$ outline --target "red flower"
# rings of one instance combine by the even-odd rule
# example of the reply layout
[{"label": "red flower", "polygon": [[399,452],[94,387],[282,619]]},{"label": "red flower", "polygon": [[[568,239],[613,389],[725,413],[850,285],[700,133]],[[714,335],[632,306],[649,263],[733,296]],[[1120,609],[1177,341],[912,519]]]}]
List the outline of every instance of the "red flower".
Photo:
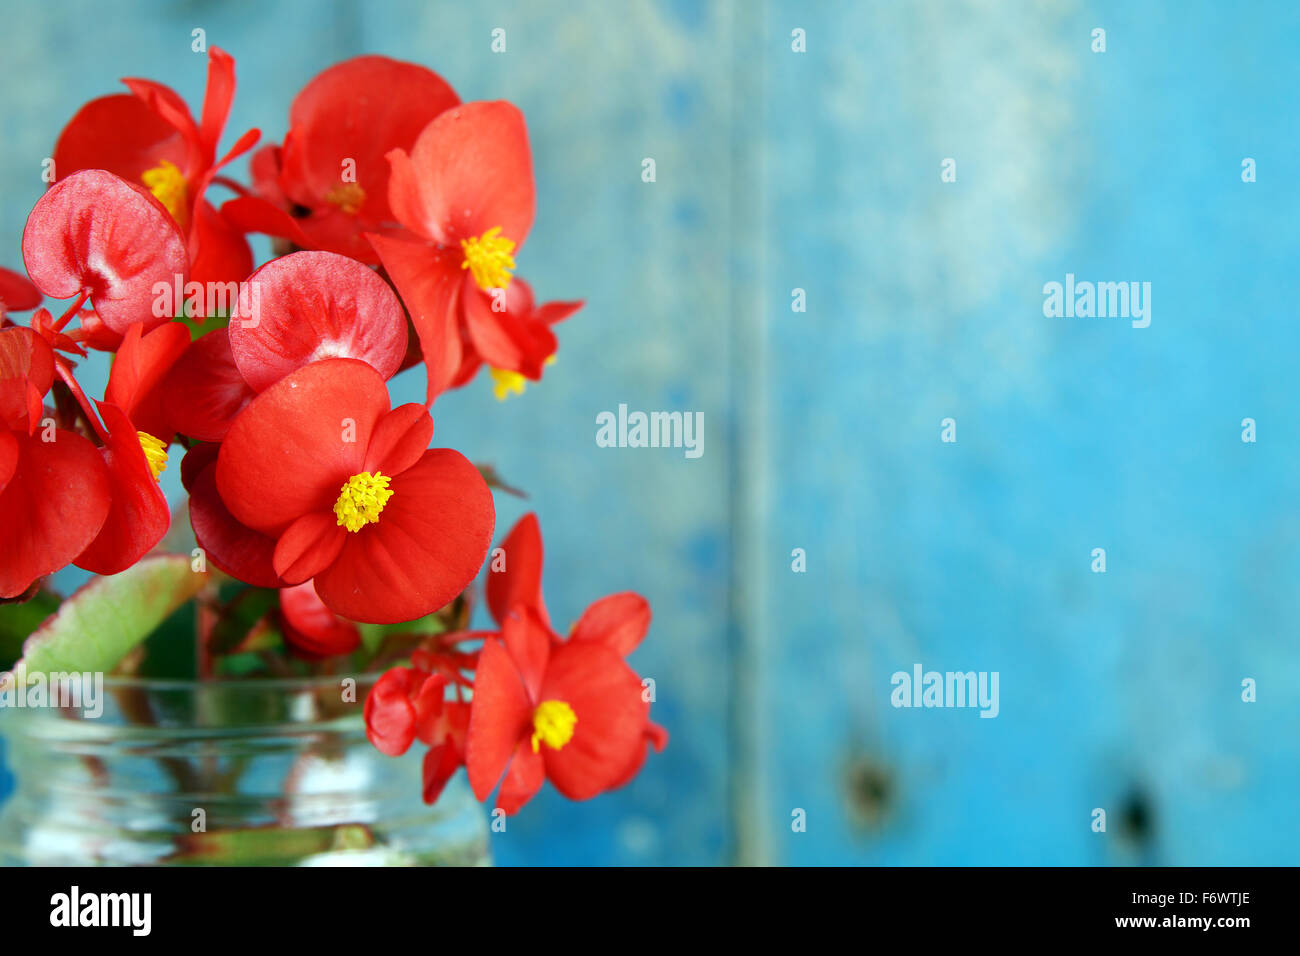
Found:
[{"label": "red flower", "polygon": [[102,169],[76,173],[57,183],[37,202],[28,219],[22,241],[24,261],[33,284],[49,298],[65,299],[80,295],[88,298],[106,329],[119,337],[137,323],[149,330],[173,318],[154,309],[154,286],[161,282],[171,287],[177,276],[188,276],[189,263],[182,236],[170,216],[146,191]]},{"label": "red flower", "polygon": [[533,610],[521,604],[512,609],[502,627],[501,639],[486,639],[480,653],[466,747],[466,765],[471,786],[479,800],[485,800],[501,780],[498,807],[512,815],[549,779],[560,792],[574,801],[591,798],[626,779],[628,769],[644,749],[648,709],[642,699],[642,683],[618,653],[598,641],[558,641]]},{"label": "red flower", "polygon": [[422,129],[443,111],[459,103],[459,97],[441,77],[424,67],[379,56],[360,56],[335,65],[316,76],[294,99],[290,112],[290,128],[282,147],[266,147],[255,155],[251,170],[260,198],[240,198],[227,203],[222,210],[249,231],[265,232],[294,241],[302,247],[341,253],[371,264],[378,262],[362,233],[391,230],[393,217],[388,198],[389,167],[384,154],[393,149],[409,149]]},{"label": "red flower", "polygon": [[[473,379],[486,360],[465,330],[471,321],[481,331],[478,338],[488,337],[489,341],[508,342],[507,349],[519,343],[521,355],[526,357],[520,364],[536,371],[536,379],[557,351],[558,343],[550,327],[567,318],[583,306],[583,302],[554,302],[536,305],[532,289],[526,281],[516,275],[501,298],[480,289],[463,290],[461,333],[462,356],[461,365],[449,387],[460,387]],[[512,393],[522,393],[529,376],[508,366],[489,363],[495,396],[503,401]],[[496,349],[497,362],[502,361],[502,349]]]},{"label": "red flower", "polygon": [[309,657],[321,658],[352,653],[361,644],[361,635],[356,625],[334,614],[318,596],[312,582],[308,581],[296,586],[280,589],[280,625],[285,639],[291,647]]},{"label": "red flower", "polygon": [[272,557],[274,572],[290,586],[314,578],[316,591],[331,611],[353,620],[384,623],[412,620],[445,606],[476,575],[490,542],[494,513],[491,493],[477,469],[456,451],[426,448],[434,427],[426,410],[417,404],[391,409],[382,377],[369,364],[353,359],[325,359],[293,371],[258,395],[236,418],[219,450],[215,479],[222,503],[239,524],[276,541]]},{"label": "red flower", "polygon": [[[508,102],[474,102],[447,110],[426,126],[410,152],[397,148],[386,154],[392,168],[388,199],[394,216],[411,234],[402,238],[374,233],[367,236],[402,296],[420,339],[428,374],[428,401],[465,377],[467,351],[494,367],[536,380],[556,347],[546,319],[538,320],[530,304],[518,298],[512,306],[505,297],[515,268],[514,255],[523,243],[532,224],[535,201],[529,145],[522,113]],[[567,315],[581,305],[570,303],[557,306]]]},{"label": "red flower", "polygon": [[439,636],[430,640],[437,650],[419,649],[412,656],[412,666],[392,668],[381,677],[367,697],[364,710],[368,738],[382,752],[390,756],[401,756],[417,738],[429,747],[423,761],[423,797],[426,803],[434,803],[455,771],[464,764],[466,738],[471,712],[470,704],[460,699],[446,699],[446,688],[455,685],[458,689],[468,683],[458,672],[474,667],[476,655],[458,653],[449,649],[459,642],[482,639],[486,635],[466,632]]},{"label": "red flower", "polygon": [[23,595],[38,578],[58,570],[74,559],[95,539],[108,516],[112,494],[108,470],[92,442],[72,431],[44,426],[42,400],[55,375],[54,355],[48,344],[29,328],[0,329],[0,521],[5,531],[0,551],[0,599]]},{"label": "red flower", "polygon": [[123,79],[131,93],[106,96],[87,103],[73,118],[60,135],[54,151],[55,171],[60,180],[80,170],[103,169],[149,189],[183,231],[193,266],[193,277],[198,283],[240,281],[252,270],[252,254],[241,231],[229,223],[203,196],[220,169],[257,143],[258,130],[248,130],[220,161],[215,153],[228,117],[235,90],[234,59],[215,46],[209,52],[207,87],[200,120],[196,122],[184,101],[170,87],[145,79]]}]

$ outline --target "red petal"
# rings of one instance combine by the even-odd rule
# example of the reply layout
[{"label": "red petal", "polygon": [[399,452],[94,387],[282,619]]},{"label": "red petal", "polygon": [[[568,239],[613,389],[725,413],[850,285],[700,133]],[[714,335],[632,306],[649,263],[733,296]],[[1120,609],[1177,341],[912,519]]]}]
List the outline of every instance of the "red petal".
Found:
[{"label": "red petal", "polygon": [[349,534],[339,558],[315,579],[319,595],[335,612],[354,620],[385,624],[413,620],[444,607],[473,580],[481,566],[491,539],[494,520],[493,496],[476,468],[460,454],[444,448],[427,450],[415,466],[393,477],[390,486],[392,494],[377,521]]},{"label": "red petal", "polygon": [[545,763],[541,754],[533,751],[530,738],[524,738],[519,744],[511,761],[497,799],[498,806],[508,816],[515,813],[534,796],[541,787],[545,779]]},{"label": "red petal", "polygon": [[501,638],[514,661],[531,698],[538,701],[543,678],[546,670],[554,637],[534,609],[519,603],[507,614],[501,628]]},{"label": "red petal", "polygon": [[110,173],[99,170],[86,170],[59,181],[38,201],[28,219],[23,238],[23,256],[33,282],[44,294],[57,299],[71,298],[87,288],[96,312],[110,329],[123,334],[132,323],[141,322],[151,329],[172,317],[155,314],[154,284],[173,285],[179,275],[183,284],[189,270],[184,240],[170,214],[147,193]]},{"label": "red petal", "polygon": [[[217,467],[214,463],[198,471],[190,483],[189,514],[197,543],[204,551],[209,562],[228,575],[255,587],[277,588],[286,585],[275,572],[272,561],[276,540],[241,523],[229,512],[217,489]],[[209,451],[197,451],[205,445],[198,445],[186,458],[197,453],[204,457],[214,454]]]},{"label": "red petal", "polygon": [[280,210],[286,209],[289,205],[289,201],[280,188],[279,181],[281,170],[281,146],[272,144],[265,146],[253,153],[249,161],[249,176],[255,193],[274,207]]},{"label": "red petal", "polygon": [[[662,726],[648,721],[645,733],[646,746],[638,748],[627,768],[607,789],[616,789],[625,785],[635,778],[644,764],[648,754],[648,748],[653,747],[656,752],[661,752],[666,747],[668,740],[668,733]],[[647,703],[647,712],[650,707]]]},{"label": "red petal", "polygon": [[593,641],[561,644],[552,654],[541,692],[541,700],[560,700],[569,704],[578,718],[572,739],[558,750],[542,746],[548,777],[561,793],[573,800],[587,799],[601,793],[623,778],[639,747],[643,747],[649,710],[641,696],[643,688],[639,678],[615,651]]},{"label": "red petal", "polygon": [[222,205],[221,212],[228,222],[244,232],[255,232],[289,240],[300,247],[309,247],[312,243],[303,232],[299,221],[265,199],[253,196],[233,198]]},{"label": "red petal", "polygon": [[463,280],[460,255],[449,250],[436,250],[423,244],[387,238],[376,234],[367,234],[367,238],[378,254],[385,268],[401,296],[418,335],[427,371],[427,395],[429,404],[450,385],[460,368],[462,349],[457,320],[458,299]]},{"label": "red petal", "polygon": [[548,325],[553,325],[568,318],[582,308],[585,304],[584,300],[576,301],[559,301],[546,303],[536,309],[533,315],[534,321],[542,322]]},{"label": "red petal", "polygon": [[337,64],[315,77],[294,99],[290,112],[290,129],[283,151],[281,185],[290,199],[310,208],[329,207],[327,195],[341,184],[345,161],[349,161],[366,199],[352,219],[356,229],[372,229],[392,217],[387,200],[389,168],[383,154],[394,148],[410,148],[427,123],[460,100],[444,79],[423,67],[378,56],[362,56]]},{"label": "red petal", "polygon": [[387,154],[394,171],[388,197],[395,217],[418,234],[459,249],[459,240],[478,236],[497,226],[503,236],[522,246],[533,221],[535,200],[530,151],[523,114],[507,101],[467,103],[443,112],[422,131],[408,158],[400,148]]},{"label": "red petal", "polygon": [[9,430],[0,430],[0,493],[2,493],[16,471],[19,453],[19,446],[17,438]]},{"label": "red petal", "polygon": [[416,714],[416,737],[428,746],[437,744],[445,703],[445,690],[449,682],[448,678],[441,674],[434,674],[427,677],[413,697],[413,704]]},{"label": "red petal", "polygon": [[236,283],[244,281],[253,270],[253,254],[242,230],[205,200],[196,205],[189,240],[189,250],[192,262],[191,280],[206,285],[213,283]]},{"label": "red petal", "polygon": [[273,567],[283,580],[291,584],[298,584],[312,578],[335,560],[344,545],[348,532],[338,525],[336,516],[331,512],[312,512],[294,521],[279,537],[273,556]]},{"label": "red petal", "polygon": [[[348,359],[331,359],[313,363],[293,372],[257,396],[235,419],[222,445],[217,468],[218,489],[231,512],[241,523],[276,536],[296,519],[311,512],[331,510],[345,482],[360,471],[375,423],[389,410],[389,396],[378,373],[366,363]],[[340,611],[355,620],[364,618]]]},{"label": "red petal", "polygon": [[228,117],[235,90],[235,63],[233,58],[220,48],[214,46],[209,49],[208,70],[205,94],[198,134],[198,139],[205,154],[206,161],[210,165],[215,157],[215,151]]},{"label": "red petal", "polygon": [[517,522],[500,546],[504,556],[505,570],[490,570],[485,587],[488,606],[494,619],[499,625],[505,621],[508,610],[515,605],[522,604],[538,609],[543,623],[549,625],[549,619],[544,606],[541,583],[544,553],[540,527],[535,513],[529,512]]},{"label": "red petal", "polygon": [[364,706],[364,714],[368,738],[375,747],[388,756],[400,756],[409,748],[415,736],[415,711],[410,699],[410,691],[414,680],[424,680],[424,675],[408,668],[398,667],[389,670],[376,682],[367,696]]},{"label": "red petal", "polygon": [[466,765],[470,785],[477,799],[484,802],[495,787],[519,743],[528,739],[534,707],[510,656],[498,641],[491,639],[484,641],[475,678],[475,689],[466,743]]},{"label": "red petal", "polygon": [[327,252],[300,252],[273,260],[250,277],[246,295],[241,295],[239,314],[228,326],[231,346],[238,369],[253,388],[260,392],[296,369],[324,358],[353,358],[369,363],[385,380],[397,372],[407,346],[406,322],[399,302],[389,286],[372,270],[350,258]]},{"label": "red petal", "polygon": [[182,459],[180,472],[183,486],[187,492],[192,490],[195,481],[202,471],[215,464],[220,447],[216,442],[204,441],[192,445]]},{"label": "red petal", "polygon": [[[48,343],[32,330],[24,327],[13,327],[0,330],[0,426],[28,433],[39,423],[42,413],[40,400],[50,389],[54,374],[54,354]],[[35,408],[31,400],[33,393],[36,397]]]},{"label": "red petal", "polygon": [[174,364],[190,345],[190,333],[182,323],[169,322],[145,334],[141,325],[131,326],[114,358],[104,400],[122,409],[136,427],[168,443],[173,434],[164,405],[161,383]]},{"label": "red petal", "polygon": [[109,512],[111,493],[108,472],[98,451],[88,440],[71,431],[58,430],[52,443],[20,434],[13,434],[18,449],[16,470],[0,496],[0,515],[4,515],[4,547],[0,549],[0,599],[21,595],[38,578],[68,565],[95,537]]},{"label": "red petal", "polygon": [[455,747],[450,744],[440,744],[427,751],[422,763],[423,779],[423,799],[426,804],[434,804],[450,779],[460,765],[460,760]]},{"label": "red petal", "polygon": [[164,381],[161,390],[171,426],[179,433],[206,442],[222,441],[235,417],[257,395],[244,379],[235,365],[227,332],[223,327],[205,335],[191,343],[174,365]]},{"label": "red petal", "polygon": [[622,592],[602,598],[590,605],[576,624],[570,638],[574,641],[592,640],[601,643],[623,656],[630,654],[646,635],[651,621],[651,608],[645,598],[633,592]]},{"label": "red petal", "polygon": [[13,312],[26,311],[38,307],[42,299],[40,292],[30,282],[26,277],[16,272],[0,267],[0,319],[4,316],[6,311]]},{"label": "red petal", "polygon": [[178,130],[152,110],[139,98],[130,94],[118,94],[89,101],[77,112],[59,136],[53,155],[56,177],[61,179],[81,170],[92,169],[106,170],[133,183],[140,183],[142,174],[166,161],[184,170],[188,162],[186,142]]},{"label": "red petal", "polygon": [[380,472],[391,477],[412,467],[424,454],[432,437],[434,428],[432,419],[423,405],[412,403],[397,407],[379,420],[366,453],[364,471]]},{"label": "red petal", "polygon": [[97,408],[108,432],[108,442],[102,450],[111,483],[112,503],[106,519],[95,540],[73,561],[79,568],[101,575],[115,574],[133,565],[162,539],[170,526],[170,511],[164,494],[151,472],[132,421],[117,406],[99,401]]},{"label": "red petal", "polygon": [[534,380],[540,379],[545,361],[557,352],[557,339],[546,323],[533,321],[526,313],[513,312],[509,307],[508,290],[505,311],[493,311],[493,296],[477,288],[472,277],[467,274],[461,300],[467,329],[477,351],[488,364],[494,367],[519,372]]},{"label": "red petal", "polygon": [[280,590],[280,609],[285,639],[294,647],[316,657],[326,657],[351,653],[361,644],[360,632],[355,625],[336,616],[320,601],[311,581]]},{"label": "red petal", "polygon": [[198,133],[198,128],[187,105],[175,91],[165,85],[152,80],[137,78],[123,78],[122,82],[149,110],[179,133],[185,145],[185,159],[177,164],[188,177],[196,176],[203,167],[210,163],[210,159],[204,156]]}]

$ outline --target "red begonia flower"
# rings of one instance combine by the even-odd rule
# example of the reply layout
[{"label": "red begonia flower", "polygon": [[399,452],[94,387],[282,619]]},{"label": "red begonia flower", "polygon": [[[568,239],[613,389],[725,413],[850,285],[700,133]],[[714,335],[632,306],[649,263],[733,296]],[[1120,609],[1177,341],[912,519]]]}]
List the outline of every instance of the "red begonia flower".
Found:
[{"label": "red begonia flower", "polygon": [[296,650],[314,658],[321,658],[352,653],[361,643],[360,631],[355,624],[337,616],[320,600],[311,580],[298,585],[280,589],[280,623],[285,640]]},{"label": "red begonia flower", "polygon": [[425,67],[369,54],[338,63],[318,75],[295,97],[290,110],[290,127],[281,150],[261,150],[255,158],[254,183],[262,198],[232,200],[222,210],[249,230],[265,232],[295,241],[303,247],[337,252],[374,265],[378,259],[361,234],[394,228],[388,193],[390,170],[384,155],[394,149],[409,150],[428,123],[460,99],[443,79]]},{"label": "red begonia flower", "polygon": [[558,643],[537,615],[522,605],[509,611],[500,639],[485,640],[479,659],[466,746],[466,767],[474,794],[483,801],[501,781],[497,804],[507,814],[513,814],[535,794],[546,778],[569,799],[588,799],[623,781],[645,739],[648,717],[640,680],[618,653],[596,641]]},{"label": "red begonia flower", "polygon": [[295,370],[258,395],[235,419],[221,447],[217,464],[217,488],[232,516],[241,524],[275,539],[274,569],[288,585],[314,578],[318,595],[333,612],[358,622],[391,623],[415,619],[443,607],[474,577],[486,553],[495,519],[491,493],[478,470],[456,451],[427,448],[433,423],[421,405],[406,405],[392,410],[382,377],[369,364],[353,359],[325,359]]},{"label": "red begonia flower", "polygon": [[86,293],[97,315],[111,331],[122,335],[132,324],[141,323],[149,330],[172,318],[154,313],[154,286],[160,282],[170,287],[177,276],[188,277],[189,264],[184,241],[174,221],[157,201],[144,190],[104,170],[86,170],[59,181],[40,198],[28,218],[22,243],[24,261],[33,283],[44,295],[62,300]]},{"label": "red begonia flower", "polygon": [[323,358],[352,358],[367,362],[386,380],[398,371],[407,348],[406,322],[399,301],[389,286],[372,270],[353,259],[330,252],[300,252],[275,259],[255,272],[248,280],[228,332],[234,361],[244,379],[256,391],[262,391],[296,369]]},{"label": "red begonia flower", "polygon": [[145,333],[139,323],[130,327],[114,357],[104,400],[124,411],[137,429],[157,438],[169,446],[176,429],[172,424],[163,382],[174,365],[190,345],[190,333],[184,324],[169,322]]},{"label": "red begonia flower", "polygon": [[[448,110],[429,123],[410,150],[395,149],[386,154],[392,168],[388,198],[394,216],[412,235],[411,239],[372,234],[368,237],[402,296],[420,339],[428,372],[429,402],[451,385],[462,365],[461,327],[464,295],[474,290],[508,289],[515,266],[513,255],[523,243],[533,222],[535,199],[530,150],[523,116],[514,105],[502,101],[467,103]],[[487,335],[479,331],[490,350],[501,349],[514,361],[517,347],[508,333]]]},{"label": "red begonia flower", "polygon": [[445,705],[444,691],[449,682],[446,676],[415,668],[397,667],[389,670],[378,680],[368,695],[363,709],[368,737],[378,750],[390,756],[399,756],[405,753],[417,737],[428,743],[435,741],[434,732]]},{"label": "red begonia flower", "polygon": [[241,230],[232,225],[203,197],[219,169],[255,145],[259,134],[255,129],[245,133],[227,155],[218,160],[216,151],[229,114],[235,88],[234,59],[215,46],[209,50],[207,86],[200,120],[196,122],[183,100],[169,87],[144,79],[123,79],[131,93],[106,96],[87,103],[73,118],[58,138],[53,155],[56,173],[60,179],[84,169],[105,169],[132,183],[144,185],[163,205],[184,233],[194,280],[202,283],[240,281],[252,270],[252,253]]},{"label": "red begonia flower", "polygon": [[451,384],[455,388],[470,381],[484,362],[491,368],[497,397],[503,400],[512,392],[522,392],[525,379],[539,380],[545,366],[557,352],[558,342],[550,326],[566,319],[583,306],[583,301],[546,303],[537,307],[531,286],[517,275],[506,288],[504,297],[476,288],[464,290],[461,309],[462,323],[462,365]]},{"label": "red begonia flower", "polygon": [[158,543],[167,532],[170,522],[170,511],[157,479],[166,464],[167,456],[162,442],[150,435],[140,433],[124,412],[115,405],[96,403],[107,431],[107,443],[99,450],[107,467],[110,485],[111,504],[104,523],[95,538],[73,562],[80,568],[102,575],[115,574],[130,567]]},{"label": "red begonia flower", "polygon": [[168,412],[168,420],[177,432],[204,442],[222,441],[236,415],[257,395],[241,374],[235,362],[227,329],[219,328],[193,341],[176,361],[161,385],[162,400]]},{"label": "red begonia flower", "polygon": [[42,296],[26,277],[16,272],[0,267],[0,327],[4,324],[8,313],[32,310],[41,304]]}]

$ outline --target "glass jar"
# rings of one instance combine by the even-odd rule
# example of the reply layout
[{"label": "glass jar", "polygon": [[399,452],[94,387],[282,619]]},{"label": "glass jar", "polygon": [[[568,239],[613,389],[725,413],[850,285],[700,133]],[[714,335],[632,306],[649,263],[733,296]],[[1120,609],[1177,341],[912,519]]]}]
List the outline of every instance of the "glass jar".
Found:
[{"label": "glass jar", "polygon": [[0,808],[0,865],[481,865],[489,863],[486,815],[459,772],[432,807],[422,801],[420,744],[399,759],[380,754],[366,739],[361,707],[376,675],[358,678],[351,694],[343,678],[189,681],[104,678],[99,717],[89,708],[4,708],[0,717],[15,792]]}]

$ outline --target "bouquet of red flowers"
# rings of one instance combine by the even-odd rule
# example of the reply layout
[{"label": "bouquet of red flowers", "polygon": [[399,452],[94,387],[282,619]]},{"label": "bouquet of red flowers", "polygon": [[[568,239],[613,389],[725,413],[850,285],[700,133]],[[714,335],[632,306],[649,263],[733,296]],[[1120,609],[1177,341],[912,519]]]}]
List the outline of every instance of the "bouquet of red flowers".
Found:
[{"label": "bouquet of red flowers", "polygon": [[[259,131],[246,131],[224,154],[219,147],[235,90],[234,60],[213,47],[200,116],[160,82],[127,78],[127,92],[90,101],[68,122],[47,165],[48,189],[31,212],[21,243],[26,275],[0,269],[0,600],[41,607],[19,665],[28,676],[55,668],[140,673],[159,624],[187,602],[197,607],[196,678],[385,671],[363,704],[368,737],[386,755],[424,743],[424,799],[432,803],[462,764],[476,796],[512,814],[548,780],[568,798],[585,799],[627,782],[666,736],[649,718],[651,696],[625,660],[650,626],[648,602],[630,591],[595,601],[562,639],[553,628],[541,593],[542,541],[536,516],[529,514],[493,549],[495,474],[448,448],[432,448],[432,406],[442,392],[468,385],[486,365],[499,399],[539,380],[558,349],[554,325],[580,309],[582,302],[539,303],[514,269],[534,217],[535,195],[525,118],[509,102],[465,102],[432,70],[378,56],[354,58],[323,71],[293,99],[284,142],[251,152],[249,184],[229,179],[227,166],[256,147]],[[178,453],[194,539],[182,554],[159,476]],[[393,406],[386,383],[417,364],[427,373],[426,401]],[[78,380],[78,362],[92,350],[113,354],[106,389],[94,400]],[[65,601],[44,579],[70,564],[99,576]],[[496,630],[469,630],[474,582],[486,563],[484,593]],[[269,235],[276,256],[257,266],[247,236]],[[41,307],[46,299],[70,301],[62,310]]]}]

